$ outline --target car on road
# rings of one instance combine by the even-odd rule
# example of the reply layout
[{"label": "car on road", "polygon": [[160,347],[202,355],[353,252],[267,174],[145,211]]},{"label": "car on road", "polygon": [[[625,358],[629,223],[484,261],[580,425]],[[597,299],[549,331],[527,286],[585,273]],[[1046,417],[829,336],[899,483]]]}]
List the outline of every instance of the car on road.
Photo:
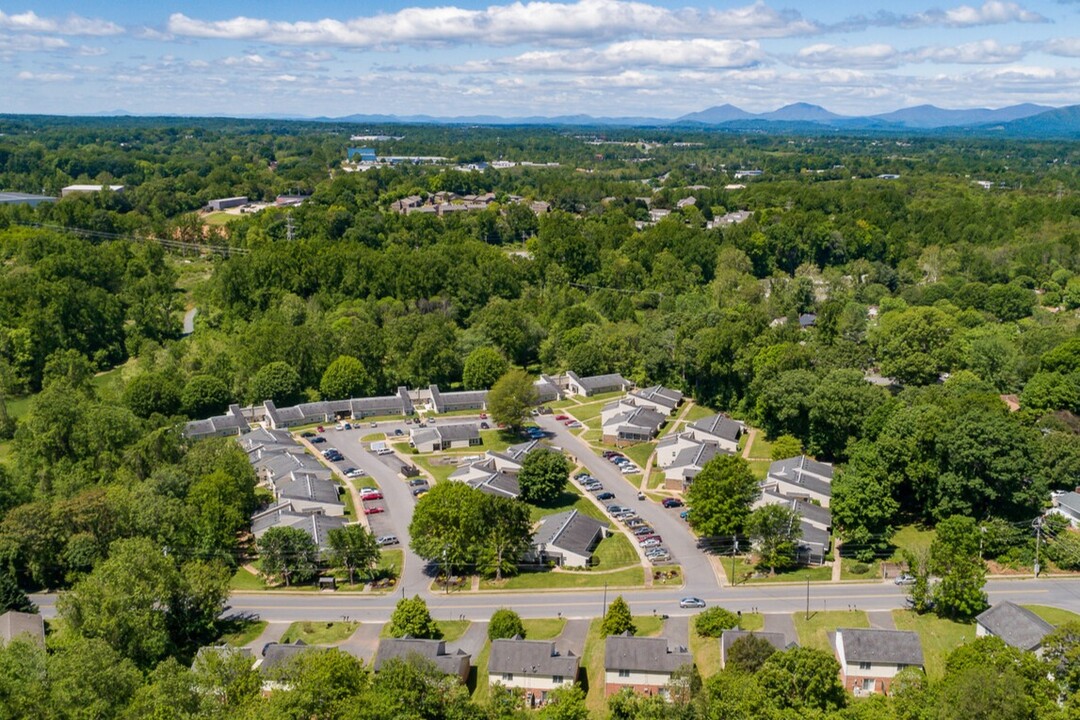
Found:
[{"label": "car on road", "polygon": [[662,506],[665,508],[674,508],[681,507],[685,504],[679,499],[670,497],[666,498],[662,501]]},{"label": "car on road", "polygon": [[392,545],[399,544],[399,539],[394,535],[386,535],[380,536],[377,540],[377,544],[381,546]]},{"label": "car on road", "polygon": [[568,419],[564,421],[563,420],[563,424],[568,427],[574,424],[576,421],[572,419]]},{"label": "car on road", "polygon": [[568,423],[565,425],[569,428],[574,429],[578,428],[582,426],[581,423],[575,420]]},{"label": "car on road", "polygon": [[570,419],[568,415],[563,414],[559,414],[561,415],[556,415],[554,419],[557,421],[564,421]]},{"label": "car on road", "polygon": [[346,477],[351,478],[356,478],[361,477],[366,473],[362,470],[357,468],[352,467],[347,469],[344,473]]},{"label": "car on road", "polygon": [[680,599],[679,604],[680,608],[702,608],[706,607],[705,601],[696,597],[685,597]]},{"label": "car on road", "polygon": [[375,428],[379,427],[378,426],[378,422],[377,421],[373,421],[370,423],[370,427]]},{"label": "car on road", "polygon": [[602,485],[598,483],[594,484],[591,484],[586,488],[589,492],[596,493],[602,492],[604,490]]},{"label": "car on road", "polygon": [[361,500],[366,501],[375,500],[379,500],[383,499],[382,493],[378,491],[372,492],[366,492],[361,494]]},{"label": "car on road", "polygon": [[317,436],[318,435],[314,432],[310,431],[306,431],[302,433],[301,432],[301,437],[304,438],[313,438]]},{"label": "car on road", "polygon": [[916,580],[915,576],[909,573],[905,573],[898,575],[894,580],[895,585],[911,585],[915,584]]},{"label": "car on road", "polygon": [[685,520],[689,520],[688,519],[690,513],[690,509],[689,508],[679,513],[680,514],[680,518]]},{"label": "car on road", "polygon": [[370,507],[366,507],[364,510],[365,515],[379,514],[385,512],[385,508],[381,506],[374,506]]},{"label": "car on road", "polygon": [[428,419],[429,424],[433,425],[436,424],[438,418],[432,417]]},{"label": "car on road", "polygon": [[326,443],[326,437],[315,436],[309,440],[313,444],[317,444]]},{"label": "car on road", "polygon": [[615,495],[609,491],[605,491],[600,493],[596,496],[598,500],[602,501],[607,500],[614,499]]}]

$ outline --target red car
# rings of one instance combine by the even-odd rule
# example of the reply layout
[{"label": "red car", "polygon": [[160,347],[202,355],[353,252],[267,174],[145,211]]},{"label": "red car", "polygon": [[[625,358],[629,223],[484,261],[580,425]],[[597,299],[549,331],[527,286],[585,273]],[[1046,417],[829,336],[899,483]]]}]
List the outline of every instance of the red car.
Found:
[{"label": "red car", "polygon": [[361,495],[361,499],[364,501],[375,500],[380,500],[384,498],[381,492],[369,492]]},{"label": "red car", "polygon": [[324,433],[325,432],[324,427],[320,425],[316,428],[317,432],[322,433]]},{"label": "red car", "polygon": [[555,416],[554,420],[561,421],[568,420],[569,418],[570,417],[564,414],[562,414]]},{"label": "red car", "polygon": [[365,515],[377,514],[382,513],[386,510],[381,506],[375,506],[371,507],[364,508]]},{"label": "red car", "polygon": [[487,419],[488,417],[489,416],[485,413],[483,412],[479,414],[479,418],[482,419]]}]

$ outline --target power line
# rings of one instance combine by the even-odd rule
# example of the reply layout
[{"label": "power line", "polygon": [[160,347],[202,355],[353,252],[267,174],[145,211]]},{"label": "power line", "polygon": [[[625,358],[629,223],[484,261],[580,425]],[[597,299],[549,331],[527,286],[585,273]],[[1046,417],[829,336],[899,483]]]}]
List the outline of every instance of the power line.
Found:
[{"label": "power line", "polygon": [[113,240],[125,240],[133,242],[155,242],[169,249],[199,252],[206,251],[221,254],[227,257],[234,254],[241,255],[250,255],[250,250],[246,248],[196,243],[191,243],[179,240],[151,236],[141,237],[49,224],[12,221],[12,224],[27,227],[57,231],[96,239]]}]

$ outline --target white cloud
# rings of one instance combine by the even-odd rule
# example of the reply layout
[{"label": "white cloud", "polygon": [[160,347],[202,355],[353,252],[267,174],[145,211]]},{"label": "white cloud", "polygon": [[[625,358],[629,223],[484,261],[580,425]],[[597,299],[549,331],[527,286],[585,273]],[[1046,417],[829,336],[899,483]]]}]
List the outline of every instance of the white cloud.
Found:
[{"label": "white cloud", "polygon": [[762,62],[766,57],[756,41],[694,39],[690,40],[633,40],[616,43],[598,50],[586,49],[575,51],[540,51],[524,53],[513,57],[467,62],[453,69],[459,72],[485,73],[494,72],[528,72],[591,73],[621,69],[660,68],[720,68],[749,67]]},{"label": "white cloud", "polygon": [[1068,57],[1080,57],[1080,37],[1070,37],[1066,38],[1055,38],[1048,41],[1043,44],[1041,49],[1045,52],[1052,55]]},{"label": "white cloud", "polygon": [[31,11],[15,14],[7,14],[0,10],[0,29],[33,33],[54,33],[64,35],[78,35],[101,36],[116,35],[123,32],[123,27],[110,21],[99,19],[87,18],[73,14],[61,19],[42,17]]},{"label": "white cloud", "polygon": [[471,43],[494,46],[530,43],[586,44],[590,42],[640,36],[656,37],[757,38],[813,34],[820,28],[794,11],[776,11],[761,2],[724,10],[687,8],[669,9],[631,0],[580,0],[570,3],[535,0],[473,10],[449,6],[430,8],[409,7],[392,14],[379,14],[342,21],[328,18],[315,21],[289,22],[243,17],[219,21],[204,21],[176,13],[170,16],[166,29],[173,35],[214,39],[253,40],[285,45],[325,45],[372,49],[391,48],[403,45],[442,45]]},{"label": "white cloud", "polygon": [[65,50],[70,47],[67,41],[58,37],[39,35],[26,35],[18,34],[14,35],[0,34],[0,53],[6,53],[19,52],[23,53],[40,52],[49,52]]},{"label": "white cloud", "polygon": [[971,64],[999,64],[1013,62],[1022,58],[1027,52],[1021,44],[1002,45],[995,40],[984,40],[953,46],[937,46],[918,48],[905,55],[910,61],[925,62]]},{"label": "white cloud", "polygon": [[910,29],[929,27],[952,27],[959,28],[1012,23],[1045,23],[1050,22],[1047,18],[1016,3],[997,0],[988,0],[980,6],[962,5],[946,10],[934,9],[912,14],[900,14],[882,10],[868,16],[861,15],[847,19],[835,25],[829,27],[830,31],[853,32],[875,26],[882,27],[896,27]]},{"label": "white cloud", "polygon": [[18,80],[26,82],[44,83],[63,82],[69,82],[74,80],[74,75],[63,73],[49,73],[47,72],[41,73],[26,71],[21,71],[16,76]]},{"label": "white cloud", "polygon": [[896,66],[898,62],[898,54],[895,48],[887,44],[873,44],[853,46],[839,46],[823,43],[818,43],[800,49],[788,62],[797,66],[830,67],[845,65],[855,65],[861,67],[872,67]]}]

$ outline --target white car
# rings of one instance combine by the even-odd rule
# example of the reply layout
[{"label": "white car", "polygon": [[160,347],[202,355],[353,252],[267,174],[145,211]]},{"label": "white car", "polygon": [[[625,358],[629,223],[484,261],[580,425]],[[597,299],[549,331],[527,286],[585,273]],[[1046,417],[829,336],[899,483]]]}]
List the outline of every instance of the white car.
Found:
[{"label": "white car", "polygon": [[356,478],[361,477],[365,475],[365,471],[361,469],[356,468],[352,468],[345,473],[346,477],[351,478]]},{"label": "white car", "polygon": [[622,474],[630,474],[639,473],[640,471],[637,467],[631,464],[622,466],[621,470]]}]

